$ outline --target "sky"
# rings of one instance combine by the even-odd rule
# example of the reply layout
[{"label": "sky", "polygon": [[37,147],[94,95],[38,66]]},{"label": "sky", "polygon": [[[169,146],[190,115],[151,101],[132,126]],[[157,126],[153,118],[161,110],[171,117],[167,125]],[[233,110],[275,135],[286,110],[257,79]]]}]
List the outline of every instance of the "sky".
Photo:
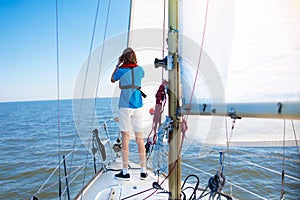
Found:
[{"label": "sky", "polygon": [[[264,5],[264,2],[242,1],[236,1],[235,8],[235,32],[232,48],[232,60],[229,67],[229,71],[234,73],[231,79],[227,81],[228,97],[243,101],[254,97],[258,101],[271,99],[280,92],[287,100],[298,99],[300,92],[299,87],[292,87],[299,84],[298,76],[300,72],[299,63],[299,20],[300,16],[298,8],[292,0],[288,1],[283,9],[281,0],[277,0],[271,5]],[[56,0],[0,0],[0,102],[15,101],[47,100],[57,98],[56,29]],[[58,38],[59,44],[59,86],[61,99],[72,99],[76,79],[84,62],[88,57],[92,38],[93,28],[98,0],[58,0],[59,26]],[[128,24],[129,0],[112,0],[111,3],[106,38],[112,37],[127,30]],[[101,1],[93,45],[93,49],[99,45],[103,39],[107,13],[108,1]],[[257,13],[247,13],[247,11],[261,6]],[[267,22],[268,28],[262,22],[263,18]],[[288,21],[291,16],[295,16],[293,21]]]},{"label": "sky", "polygon": [[[0,0],[0,92],[0,102],[15,101],[48,100],[57,98],[57,80],[56,47],[56,0],[45,0],[41,1],[31,0]],[[81,66],[88,57],[91,42],[98,0],[64,0],[58,2],[58,20],[59,26],[58,39],[59,51],[60,99],[71,99],[73,95],[74,85]],[[112,1],[109,16],[109,20],[106,37],[111,37],[114,35],[127,30],[129,4],[127,0],[120,1]],[[101,42],[104,36],[103,32],[105,25],[105,18],[107,14],[107,2],[100,1],[99,13],[94,36],[93,49]]]}]

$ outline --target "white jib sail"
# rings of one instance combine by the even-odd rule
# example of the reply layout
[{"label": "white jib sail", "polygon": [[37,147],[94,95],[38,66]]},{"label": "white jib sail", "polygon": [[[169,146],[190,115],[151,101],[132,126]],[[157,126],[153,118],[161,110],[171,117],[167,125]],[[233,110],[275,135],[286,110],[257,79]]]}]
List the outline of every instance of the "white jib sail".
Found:
[{"label": "white jib sail", "polygon": [[155,107],[155,94],[162,82],[162,78],[166,79],[167,73],[161,70],[161,68],[155,69],[154,64],[154,58],[162,59],[163,54],[168,55],[164,52],[167,47],[166,36],[168,30],[164,30],[168,23],[168,17],[167,4],[162,0],[132,0],[130,27],[128,46],[134,49],[137,56],[138,65],[142,66],[145,72],[145,76],[142,81],[142,90],[148,97],[142,100],[144,104],[143,109],[145,114],[144,117],[144,136],[147,137],[152,127],[152,117],[149,113],[150,109]]}]

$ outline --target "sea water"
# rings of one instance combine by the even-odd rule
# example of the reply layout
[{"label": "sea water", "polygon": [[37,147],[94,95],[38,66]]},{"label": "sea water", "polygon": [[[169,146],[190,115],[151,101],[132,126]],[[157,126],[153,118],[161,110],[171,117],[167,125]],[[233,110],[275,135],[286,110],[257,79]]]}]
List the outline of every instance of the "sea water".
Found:
[{"label": "sea water", "polygon": [[[94,173],[92,162],[86,169],[81,163],[90,162],[90,156],[78,137],[72,113],[72,100],[57,101],[6,102],[0,104],[0,199],[29,199],[35,194],[41,199],[58,199],[58,179],[62,180],[61,184],[65,187],[64,172],[64,167],[56,169],[58,163],[62,161],[62,155],[66,155],[67,172],[82,172],[77,176],[72,174],[69,181],[71,198],[74,198],[80,189]],[[282,180],[281,171],[285,171],[284,187],[285,193],[285,199],[300,199],[300,167],[299,156],[297,147],[230,147],[225,156],[223,168],[226,181],[224,188],[225,193],[230,194],[239,199],[279,199],[282,188]],[[210,177],[216,174],[220,167],[219,156],[220,151],[228,150],[227,147],[213,147],[205,157],[199,157],[199,145],[192,145],[186,148],[182,157],[182,179],[193,173],[200,178],[200,185],[205,187]],[[97,110],[106,110],[106,116],[101,116],[101,119],[110,118],[114,115],[110,110],[111,99],[97,99]],[[112,143],[117,138],[117,133],[111,133]],[[130,147],[134,153],[137,148],[133,141]],[[72,151],[75,152],[74,156],[68,153]],[[65,191],[63,198],[67,199]],[[117,127],[109,127],[113,130]]]}]

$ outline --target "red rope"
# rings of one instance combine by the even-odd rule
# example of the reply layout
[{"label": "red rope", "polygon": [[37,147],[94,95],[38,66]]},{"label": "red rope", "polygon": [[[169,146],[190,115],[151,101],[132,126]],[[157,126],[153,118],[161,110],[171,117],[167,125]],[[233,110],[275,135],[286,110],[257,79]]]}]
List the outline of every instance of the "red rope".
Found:
[{"label": "red rope", "polygon": [[208,12],[209,0],[207,0],[207,4],[206,9],[205,18],[203,30],[202,39],[200,50],[200,53],[198,61],[197,69],[194,83],[191,96],[190,98],[190,102],[189,102],[191,106],[192,98],[194,96],[194,92],[196,85],[198,74],[199,74],[200,64],[202,56],[203,48],[204,44],[204,40],[206,31],[206,27]]},{"label": "red rope", "polygon": [[[156,105],[155,107],[153,120],[152,124],[152,128],[149,134],[147,139],[147,143],[151,144],[155,144],[156,143],[157,135],[157,129],[161,124],[161,115],[164,110],[165,105],[166,103],[166,99],[165,86],[167,85],[167,81],[165,80],[164,80],[157,91],[156,96]],[[150,139],[151,135],[154,131],[153,141],[151,143]]]}]

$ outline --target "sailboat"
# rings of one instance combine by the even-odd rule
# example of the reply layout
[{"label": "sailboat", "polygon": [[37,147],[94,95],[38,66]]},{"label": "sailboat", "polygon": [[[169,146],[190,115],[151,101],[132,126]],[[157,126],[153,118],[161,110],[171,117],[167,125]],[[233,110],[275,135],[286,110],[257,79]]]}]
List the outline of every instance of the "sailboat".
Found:
[{"label": "sailboat", "polygon": [[[235,199],[230,195],[225,194],[222,189],[224,183],[223,170],[224,153],[220,152],[220,165],[216,175],[212,176],[207,186],[200,187],[196,177],[193,184],[184,182],[181,173],[181,156],[184,139],[188,132],[196,132],[201,135],[199,128],[199,117],[205,115],[209,116],[209,125],[206,135],[202,136],[202,146],[199,151],[200,156],[205,156],[217,142],[223,130],[224,122],[228,116],[233,120],[233,127],[236,120],[243,118],[255,118],[300,119],[300,105],[299,98],[300,92],[297,87],[289,88],[291,83],[295,86],[298,81],[299,69],[293,65],[300,63],[299,48],[300,41],[291,42],[283,36],[288,33],[290,38],[296,38],[300,31],[297,27],[300,19],[298,12],[287,13],[292,6],[296,11],[300,5],[295,1],[275,1],[270,5],[264,1],[258,2],[246,1],[242,2],[210,0],[203,1],[149,0],[132,0],[130,4],[130,13],[128,31],[106,40],[90,54],[79,73],[74,92],[73,113],[77,130],[82,142],[101,165],[99,170],[95,170],[96,174],[81,190],[74,199],[215,199]],[[107,119],[100,127],[98,121],[100,116],[95,113],[98,91],[102,92],[100,82],[109,82],[107,77],[121,52],[126,46],[131,46],[137,53],[137,57],[146,64],[140,63],[151,74],[156,69],[156,74],[144,83],[143,91],[154,96],[158,87],[165,81],[167,105],[168,113],[160,113],[167,115],[166,120],[161,122],[157,132],[161,132],[162,146],[167,144],[168,154],[168,166],[157,165],[147,180],[139,180],[139,165],[132,162],[130,165],[133,176],[130,182],[115,180],[114,175],[121,167],[120,151],[121,145],[118,139],[114,144],[107,131],[107,122],[116,121],[116,118]],[[234,92],[238,91],[238,82],[231,82],[227,73],[235,70],[240,74],[246,72],[258,86],[257,91],[247,88],[250,92],[254,92],[253,99],[236,97]],[[281,77],[285,74],[281,66],[284,62],[290,70],[288,77],[290,82],[279,80],[272,77],[270,82],[260,80],[261,76],[255,77],[253,71],[259,68],[263,74],[273,64]],[[268,87],[266,91],[261,86],[274,83],[281,84],[280,91],[285,95],[283,99],[269,100],[276,94],[272,92],[277,89]],[[261,30],[252,30],[258,22],[265,38],[258,39],[258,34]],[[281,34],[270,33],[274,22],[278,23],[274,30],[280,30]],[[112,113],[117,114],[116,100],[112,99]],[[148,133],[152,126],[152,117],[145,126]],[[249,9],[250,14],[243,18],[239,16]],[[276,16],[285,22],[274,21]],[[157,76],[157,71],[162,72],[162,77]],[[195,134],[194,140],[199,139],[199,135]],[[118,89],[114,89],[114,93],[118,94]],[[280,198],[284,199],[284,190]],[[254,9],[259,11],[251,14]],[[149,109],[147,102],[145,110]],[[278,41],[277,45],[271,42]],[[265,23],[270,24],[265,28]],[[238,98],[238,103],[233,101]],[[227,141],[227,151],[229,145]]]}]

